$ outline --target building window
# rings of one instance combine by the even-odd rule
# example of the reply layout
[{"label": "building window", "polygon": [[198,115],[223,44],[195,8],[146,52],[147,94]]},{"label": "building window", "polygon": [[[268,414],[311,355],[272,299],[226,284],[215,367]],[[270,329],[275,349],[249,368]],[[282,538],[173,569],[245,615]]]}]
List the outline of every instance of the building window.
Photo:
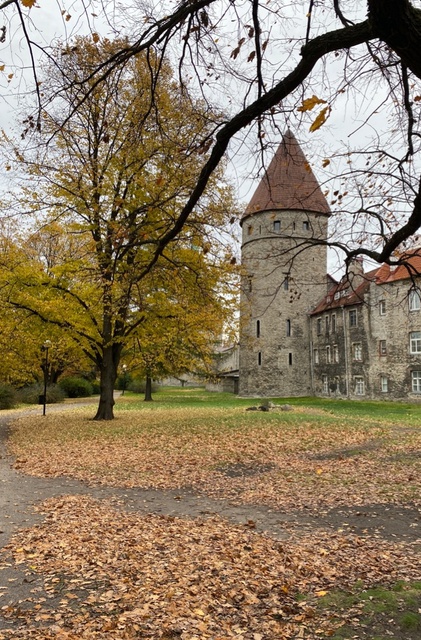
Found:
[{"label": "building window", "polygon": [[325,326],[326,334],[329,334],[329,316],[326,316],[325,319]]},{"label": "building window", "polygon": [[262,362],[262,354],[259,350],[258,355],[258,365],[261,366]]},{"label": "building window", "polygon": [[379,355],[382,356],[388,355],[387,354],[387,347],[386,340],[380,340],[379,343]]},{"label": "building window", "polygon": [[321,335],[322,331],[322,318],[318,318],[317,321],[317,335]]},{"label": "building window", "polygon": [[364,382],[364,378],[361,376],[356,376],[354,377],[355,391],[355,395],[361,395],[359,396],[365,395]]},{"label": "building window", "polygon": [[331,351],[330,346],[326,346],[326,361],[327,363],[331,363]]},{"label": "building window", "polygon": [[291,336],[291,320],[287,319],[286,322],[286,336],[289,337]]},{"label": "building window", "polygon": [[303,226],[303,231],[309,231],[310,229],[310,225],[309,221],[303,221],[302,228]]},{"label": "building window", "polygon": [[319,353],[318,349],[314,349],[313,354],[314,358],[314,362],[315,364],[319,364]]},{"label": "building window", "polygon": [[284,290],[288,290],[289,288],[289,280],[287,275],[286,275],[283,282],[283,286]]},{"label": "building window", "polygon": [[334,333],[336,332],[336,314],[332,314],[331,317],[331,332]]},{"label": "building window", "polygon": [[412,371],[411,378],[412,376],[412,391],[415,393],[421,393],[421,371]]},{"label": "building window", "polygon": [[333,361],[336,363],[340,362],[339,361],[339,350],[337,345],[334,345],[333,348]]},{"label": "building window", "polygon": [[256,337],[260,338],[260,331],[261,327],[260,324],[260,320],[257,320],[256,323]]},{"label": "building window", "polygon": [[322,392],[324,393],[328,393],[329,389],[328,388],[328,376],[326,375],[322,375]]},{"label": "building window", "polygon": [[357,310],[355,309],[349,311],[349,326],[352,327],[356,327],[357,325]]},{"label": "building window", "polygon": [[273,231],[275,232],[279,232],[281,228],[281,221],[277,220],[276,219],[273,223]]},{"label": "building window", "polygon": [[353,343],[352,346],[352,357],[354,361],[362,361],[362,347],[361,343]]},{"label": "building window", "polygon": [[416,354],[421,353],[421,331],[416,331],[418,332],[411,332],[410,335],[410,353],[412,354]]},{"label": "building window", "polygon": [[289,367],[290,366],[293,364],[293,354],[290,352],[288,356]]},{"label": "building window", "polygon": [[412,311],[417,311],[421,309],[421,298],[420,294],[418,290],[412,289],[409,294],[409,310]]},{"label": "building window", "polygon": [[384,300],[380,300],[379,303],[379,315],[383,316],[386,315],[386,301]]},{"label": "building window", "polygon": [[388,392],[388,378],[385,376],[381,376],[380,379],[380,384],[381,392],[384,393]]},{"label": "building window", "polygon": [[253,228],[250,224],[247,229],[248,234],[249,236],[252,235],[253,231]]},{"label": "building window", "polygon": [[253,280],[253,276],[248,276],[248,292],[251,293],[253,288],[252,281]]}]

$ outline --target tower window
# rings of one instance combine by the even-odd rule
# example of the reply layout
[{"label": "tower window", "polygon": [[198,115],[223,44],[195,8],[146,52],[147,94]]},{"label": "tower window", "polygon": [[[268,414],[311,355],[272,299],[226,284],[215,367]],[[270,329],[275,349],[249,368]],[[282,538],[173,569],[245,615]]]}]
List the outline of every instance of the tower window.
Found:
[{"label": "tower window", "polygon": [[283,283],[283,286],[284,290],[288,290],[289,288],[289,281],[288,276],[285,276]]},{"label": "tower window", "polygon": [[279,232],[281,229],[281,221],[277,220],[276,219],[273,223],[273,231],[275,232]]},{"label": "tower window", "polygon": [[287,319],[286,322],[286,336],[289,337],[291,336],[291,320]]},{"label": "tower window", "polygon": [[385,393],[388,392],[388,378],[385,376],[381,376],[380,378],[381,392]]},{"label": "tower window", "polygon": [[251,293],[253,288],[252,281],[253,280],[253,276],[248,276],[248,292]]},{"label": "tower window", "polygon": [[250,224],[247,229],[247,232],[249,236],[252,235],[253,231],[253,228]]},{"label": "tower window", "polygon": [[310,230],[310,226],[309,221],[303,221],[302,227],[303,225],[303,231],[308,231]]},{"label": "tower window", "polygon": [[259,350],[258,355],[258,365],[261,366],[262,362],[262,354]]},{"label": "tower window", "polygon": [[293,355],[291,352],[288,354],[288,358],[289,366],[291,366],[293,362]]},{"label": "tower window", "polygon": [[257,320],[256,323],[256,337],[260,337],[260,320]]}]

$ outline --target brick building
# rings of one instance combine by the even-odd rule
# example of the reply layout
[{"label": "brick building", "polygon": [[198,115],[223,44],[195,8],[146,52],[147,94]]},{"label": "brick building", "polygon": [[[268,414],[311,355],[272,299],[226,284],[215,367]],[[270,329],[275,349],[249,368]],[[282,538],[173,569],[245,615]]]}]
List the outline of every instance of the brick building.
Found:
[{"label": "brick building", "polygon": [[414,250],[403,256],[405,264],[394,267],[386,264],[364,274],[362,261],[355,261],[346,276],[339,283],[327,274],[327,250],[329,207],[304,154],[292,133],[288,131],[251,200],[242,219],[242,254],[243,276],[240,317],[239,394],[245,396],[277,397],[316,395],[362,398],[421,399],[421,297],[417,287],[417,277],[421,272],[421,251]]}]

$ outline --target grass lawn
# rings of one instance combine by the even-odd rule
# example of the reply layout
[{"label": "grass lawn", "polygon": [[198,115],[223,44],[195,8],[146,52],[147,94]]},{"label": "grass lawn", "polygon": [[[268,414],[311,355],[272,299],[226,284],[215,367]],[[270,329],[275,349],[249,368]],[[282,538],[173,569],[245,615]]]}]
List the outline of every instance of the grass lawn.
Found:
[{"label": "grass lawn", "polygon": [[[10,548],[14,561],[43,574],[56,612],[40,601],[26,616],[26,634],[8,637],[74,640],[89,638],[128,640],[139,638],[195,640],[276,640],[333,638],[337,640],[418,640],[421,635],[421,572],[420,545],[352,534],[342,529],[294,533],[283,543],[215,516],[192,520],[128,513],[113,506],[81,495],[49,499],[43,506],[46,522],[15,537]],[[128,393],[117,400],[114,422],[93,422],[93,407],[68,413],[52,411],[43,416],[21,418],[15,423],[10,442],[19,470],[42,476],[70,475],[92,484],[157,489],[190,489],[235,504],[261,505],[286,513],[322,514],[333,508],[373,504],[420,505],[421,406],[400,403],[356,402],[319,399],[272,399],[277,405],[292,404],[292,411],[245,411],[258,402],[192,388],[165,389],[155,394],[152,404]]]}]

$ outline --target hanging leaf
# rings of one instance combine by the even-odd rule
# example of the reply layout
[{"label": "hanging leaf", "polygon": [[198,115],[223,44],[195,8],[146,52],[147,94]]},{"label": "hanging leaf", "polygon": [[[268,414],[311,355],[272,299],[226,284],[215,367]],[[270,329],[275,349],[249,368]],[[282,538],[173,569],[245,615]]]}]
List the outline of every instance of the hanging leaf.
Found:
[{"label": "hanging leaf", "polygon": [[21,0],[21,4],[25,7],[27,8],[31,8],[36,4],[36,0]]},{"label": "hanging leaf", "polygon": [[313,132],[319,129],[325,122],[329,116],[330,114],[330,108],[331,107],[327,106],[320,112],[312,124],[309,129],[310,132]]},{"label": "hanging leaf", "polygon": [[327,167],[330,163],[331,162],[329,158],[328,160],[327,158],[323,160],[322,165],[323,168]]},{"label": "hanging leaf", "polygon": [[316,105],[321,104],[326,104],[326,101],[317,97],[317,96],[314,95],[310,98],[304,99],[301,106],[297,108],[297,111],[302,112],[304,112],[312,110]]}]

